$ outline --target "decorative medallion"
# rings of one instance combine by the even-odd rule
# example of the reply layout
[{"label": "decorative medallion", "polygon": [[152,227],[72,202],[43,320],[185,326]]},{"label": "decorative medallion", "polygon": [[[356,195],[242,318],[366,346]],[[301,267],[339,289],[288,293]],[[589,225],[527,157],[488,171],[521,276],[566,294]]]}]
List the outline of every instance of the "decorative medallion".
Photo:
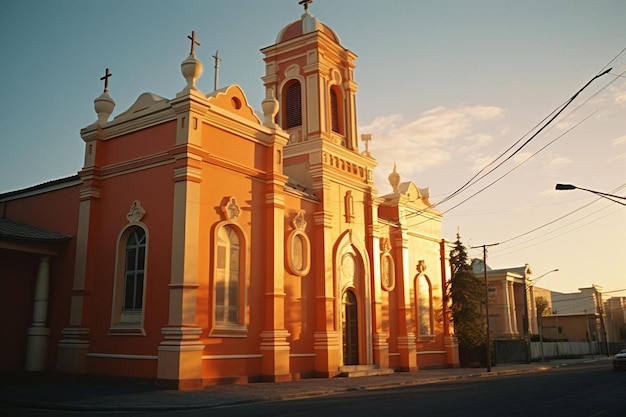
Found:
[{"label": "decorative medallion", "polygon": [[418,275],[423,274],[427,267],[425,263],[425,260],[419,260],[417,266],[416,264],[416,269],[418,273]]},{"label": "decorative medallion", "polygon": [[302,211],[295,215],[291,222],[292,227],[297,230],[304,230],[307,224],[307,223],[304,217],[304,211],[303,213]]},{"label": "decorative medallion", "polygon": [[235,197],[228,197],[228,203],[224,206],[222,206],[222,210],[228,221],[229,220],[237,220],[241,213],[241,209],[238,205]]},{"label": "decorative medallion", "polygon": [[140,221],[146,213],[141,204],[139,200],[134,200],[127,215],[126,216],[127,220],[131,223],[136,223]]}]

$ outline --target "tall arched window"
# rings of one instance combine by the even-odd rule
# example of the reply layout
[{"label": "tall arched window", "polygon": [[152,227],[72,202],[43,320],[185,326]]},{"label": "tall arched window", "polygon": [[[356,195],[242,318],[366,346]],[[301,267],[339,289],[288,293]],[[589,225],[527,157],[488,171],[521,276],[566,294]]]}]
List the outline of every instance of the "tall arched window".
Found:
[{"label": "tall arched window", "polygon": [[230,225],[225,225],[219,229],[217,234],[216,257],[215,292],[215,321],[216,325],[240,325],[240,289],[242,265],[241,258],[241,248],[240,239],[234,227]]},{"label": "tall arched window", "polygon": [[145,271],[146,235],[144,229],[135,225],[126,243],[125,260],[124,301],[122,310],[132,312],[141,311],[143,304],[144,277]]},{"label": "tall arched window", "polygon": [[300,126],[302,125],[302,110],[301,87],[299,80],[290,80],[285,86],[283,90],[284,91],[283,98],[283,129],[288,129]]},{"label": "tall arched window", "polygon": [[145,334],[143,327],[147,266],[147,231],[142,224],[136,223],[127,227],[121,232],[118,238],[115,275],[110,334],[129,334],[134,333]]},{"label": "tall arched window", "polygon": [[433,335],[433,320],[432,297],[432,288],[429,280],[424,274],[417,277],[416,281],[418,324],[418,335]]},{"label": "tall arched window", "polygon": [[340,134],[344,133],[343,125],[344,121],[343,120],[342,93],[337,85],[333,85],[330,89],[329,95],[330,101],[330,106],[331,128],[333,132]]},{"label": "tall arched window", "polygon": [[331,117],[332,123],[332,131],[337,132],[335,133],[340,133],[339,126],[338,102],[336,90],[332,89],[330,91]]}]

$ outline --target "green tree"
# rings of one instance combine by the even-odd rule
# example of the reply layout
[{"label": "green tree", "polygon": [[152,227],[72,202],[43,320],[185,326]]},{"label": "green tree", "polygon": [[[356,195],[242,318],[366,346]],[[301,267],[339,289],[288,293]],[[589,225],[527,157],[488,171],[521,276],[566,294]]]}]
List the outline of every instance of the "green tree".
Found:
[{"label": "green tree", "polygon": [[450,261],[452,276],[447,285],[446,297],[451,303],[450,312],[456,335],[462,348],[471,351],[484,346],[486,339],[485,324],[483,310],[485,291],[484,283],[475,276],[472,270],[465,246],[461,242],[459,234],[454,243],[454,247],[450,253]]},{"label": "green tree", "polygon": [[544,297],[540,296],[535,298],[536,308],[538,317],[542,317],[545,315],[550,315],[551,313],[551,309],[549,308],[549,304],[548,300]]}]

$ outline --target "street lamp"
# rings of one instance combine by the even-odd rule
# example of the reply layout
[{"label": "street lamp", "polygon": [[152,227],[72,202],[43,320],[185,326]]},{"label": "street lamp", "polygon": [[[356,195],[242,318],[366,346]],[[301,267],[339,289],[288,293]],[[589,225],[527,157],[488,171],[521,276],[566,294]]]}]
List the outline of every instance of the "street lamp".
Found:
[{"label": "street lamp", "polygon": [[549,274],[554,272],[558,272],[559,270],[560,269],[556,268],[541,275],[534,279],[530,280],[529,286],[534,286],[539,279]]},{"label": "street lamp", "polygon": [[557,183],[555,187],[556,190],[572,190],[577,189],[585,191],[592,193],[616,203],[626,206],[626,203],[618,201],[614,199],[619,199],[626,200],[626,197],[619,196],[602,192],[597,191],[584,188],[580,187],[570,184],[563,184]]}]

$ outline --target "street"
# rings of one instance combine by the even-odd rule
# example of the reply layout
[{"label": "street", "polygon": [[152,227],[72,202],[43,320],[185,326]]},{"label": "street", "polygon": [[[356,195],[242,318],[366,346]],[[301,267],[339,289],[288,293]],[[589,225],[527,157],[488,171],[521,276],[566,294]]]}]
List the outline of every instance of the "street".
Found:
[{"label": "street", "polygon": [[615,372],[607,361],[554,369],[549,371],[505,376],[486,376],[450,382],[376,390],[364,390],[335,395],[286,401],[252,403],[240,405],[197,410],[117,412],[75,412],[56,410],[35,410],[17,409],[9,410],[10,415],[29,416],[93,415],[138,416],[178,416],[182,417],[209,416],[213,417],[226,416],[382,416],[496,416],[500,417],[519,416],[575,417],[579,416],[626,417],[626,372]]}]

